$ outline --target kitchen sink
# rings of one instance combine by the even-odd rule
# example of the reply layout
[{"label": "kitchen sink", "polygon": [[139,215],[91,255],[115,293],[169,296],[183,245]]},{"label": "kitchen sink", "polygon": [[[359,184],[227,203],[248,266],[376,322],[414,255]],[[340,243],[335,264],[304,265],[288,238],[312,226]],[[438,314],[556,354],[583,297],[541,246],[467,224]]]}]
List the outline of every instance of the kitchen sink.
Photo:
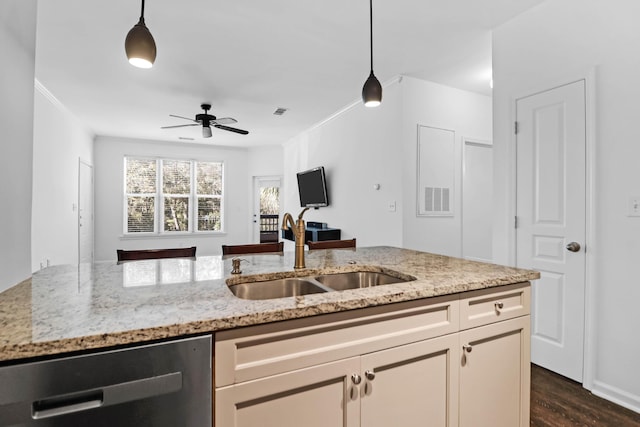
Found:
[{"label": "kitchen sink", "polygon": [[[409,280],[401,278],[384,273],[365,271],[352,272],[322,275],[315,277],[317,281],[330,288],[337,291],[351,289],[365,288],[382,285],[405,282]],[[411,281],[416,279],[410,278]]]},{"label": "kitchen sink", "polygon": [[318,284],[313,282],[307,278],[286,278],[282,279],[229,285],[230,290],[236,297],[244,299],[257,300],[271,299],[327,292],[327,289]]},{"label": "kitchen sink", "polygon": [[228,283],[229,288],[234,295],[239,298],[253,300],[260,300],[280,298],[327,292],[366,288],[383,285],[406,282],[415,280],[417,278],[396,272],[360,271],[323,274],[304,277],[294,277],[263,281],[250,281],[242,283]]}]

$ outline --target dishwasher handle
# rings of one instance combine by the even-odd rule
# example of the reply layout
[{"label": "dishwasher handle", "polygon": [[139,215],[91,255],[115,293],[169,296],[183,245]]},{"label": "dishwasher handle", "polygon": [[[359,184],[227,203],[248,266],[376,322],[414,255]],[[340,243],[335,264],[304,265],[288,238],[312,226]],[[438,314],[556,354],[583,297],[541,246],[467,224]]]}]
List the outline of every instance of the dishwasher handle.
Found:
[{"label": "dishwasher handle", "polygon": [[112,385],[93,390],[89,390],[47,398],[33,402],[32,407],[32,419],[38,419],[49,418],[88,410],[130,402],[142,399],[176,392],[182,389],[182,371],[131,381]]},{"label": "dishwasher handle", "polygon": [[102,390],[94,390],[66,395],[53,397],[33,402],[32,407],[32,419],[43,419],[83,411],[100,407],[103,403],[103,394]]}]

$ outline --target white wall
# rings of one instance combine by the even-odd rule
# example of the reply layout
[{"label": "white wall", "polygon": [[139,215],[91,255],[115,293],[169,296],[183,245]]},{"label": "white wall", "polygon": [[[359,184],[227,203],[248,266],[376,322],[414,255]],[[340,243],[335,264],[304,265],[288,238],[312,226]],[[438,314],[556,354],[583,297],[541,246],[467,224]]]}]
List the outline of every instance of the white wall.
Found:
[{"label": "white wall", "polygon": [[[300,209],[295,173],[316,166],[325,166],[331,206],[308,212],[304,220],[327,222],[329,226],[342,229],[342,238],[358,238],[358,246],[385,245],[398,246],[444,254],[461,256],[461,242],[461,145],[463,136],[484,140],[491,140],[491,98],[414,78],[404,77],[399,81],[395,81],[385,87],[383,103],[379,108],[368,109],[358,102],[338,113],[327,121],[289,141],[285,146],[285,209],[296,216]],[[455,216],[447,218],[416,218],[416,176],[417,124],[456,130],[455,173],[457,191],[455,195]],[[396,205],[395,213],[388,210],[393,201]],[[380,190],[374,190],[373,184],[380,184]]]},{"label": "white wall", "polygon": [[78,262],[78,188],[79,158],[89,164],[93,163],[93,135],[40,84],[36,82],[34,113],[33,186],[32,216],[31,269],[35,271],[48,264],[74,264]]},{"label": "white wall", "polygon": [[279,145],[277,146],[273,146],[257,147],[249,149],[247,162],[248,170],[250,174],[249,179],[251,180],[256,176],[278,176],[282,175],[284,162],[283,153],[283,147]]},{"label": "white wall", "polygon": [[4,59],[0,76],[0,128],[2,132],[0,164],[0,195],[3,201],[0,211],[0,276],[0,292],[29,277],[31,272],[31,205],[32,183],[33,121],[35,52],[36,16],[37,4],[36,0],[3,0],[0,4],[0,57]]},{"label": "white wall", "polygon": [[[413,78],[404,77],[401,84],[402,90],[402,167],[397,171],[403,175],[403,247],[458,257],[462,256],[462,224],[461,220],[462,198],[461,186],[462,182],[462,153],[463,137],[488,141],[492,139],[491,97],[477,94]],[[455,131],[454,200],[454,217],[420,217],[416,216],[417,124]]]},{"label": "white wall", "polygon": [[633,0],[614,0],[604,3],[598,0],[555,0],[545,2],[495,30],[493,42],[494,64],[494,145],[495,185],[494,256],[496,261],[505,263],[513,260],[512,214],[514,210],[512,128],[514,100],[519,97],[588,75],[590,69],[595,68],[594,92],[588,92],[587,97],[596,101],[592,124],[595,128],[594,177],[594,220],[595,236],[587,251],[593,293],[587,295],[591,302],[587,307],[589,322],[585,386],[594,392],[640,412],[640,371],[637,365],[640,343],[638,339],[640,288],[636,268],[640,255],[640,217],[627,217],[628,197],[640,195],[640,147],[638,143],[637,128],[639,114],[640,82],[637,75],[640,68],[640,26],[636,25],[640,12],[640,2]]},{"label": "white wall", "polygon": [[[329,227],[341,228],[343,239],[357,238],[357,246],[387,245],[402,246],[401,222],[402,208],[401,141],[399,135],[400,103],[400,88],[396,83],[384,88],[383,102],[381,106],[373,109],[364,107],[360,101],[319,125],[295,137],[284,145],[284,211],[289,212],[296,218],[301,209],[299,199],[296,176],[297,172],[324,165],[326,175],[330,206],[308,211],[304,217],[305,221],[315,221],[328,223]],[[397,212],[388,212],[387,203],[392,200],[398,201]],[[374,190],[374,184],[380,184],[380,190]]]},{"label": "white wall", "polygon": [[[95,261],[116,259],[116,249],[144,249],[197,246],[197,255],[206,255],[221,254],[221,244],[227,244],[231,240],[248,242],[250,237],[247,225],[250,221],[249,197],[247,196],[251,191],[248,168],[248,153],[247,149],[218,147],[201,144],[175,143],[104,137],[97,137],[94,146],[95,200],[95,243]],[[224,208],[225,233],[144,238],[123,238],[123,195],[124,155],[147,156],[224,162],[225,173]]]}]

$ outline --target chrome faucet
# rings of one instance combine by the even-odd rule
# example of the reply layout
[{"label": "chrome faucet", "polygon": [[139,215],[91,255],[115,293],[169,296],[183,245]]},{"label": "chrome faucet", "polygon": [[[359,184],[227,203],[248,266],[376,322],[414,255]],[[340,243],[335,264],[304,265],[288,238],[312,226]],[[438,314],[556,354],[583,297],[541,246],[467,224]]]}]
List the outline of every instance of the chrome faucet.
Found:
[{"label": "chrome faucet", "polygon": [[304,221],[302,218],[304,214],[309,208],[305,208],[300,213],[296,222],[294,224],[293,216],[289,213],[285,213],[283,217],[282,229],[287,230],[291,229],[294,235],[295,241],[295,258],[294,269],[301,269],[305,268],[304,250],[306,229]]}]

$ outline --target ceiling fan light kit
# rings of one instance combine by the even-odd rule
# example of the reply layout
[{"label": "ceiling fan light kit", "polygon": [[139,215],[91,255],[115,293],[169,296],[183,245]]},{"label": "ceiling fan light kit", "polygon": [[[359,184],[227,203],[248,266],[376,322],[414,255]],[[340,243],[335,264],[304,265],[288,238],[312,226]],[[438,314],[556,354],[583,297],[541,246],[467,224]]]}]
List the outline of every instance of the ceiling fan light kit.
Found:
[{"label": "ceiling fan light kit", "polygon": [[212,131],[210,125],[209,127],[209,123],[203,123],[202,134],[204,138],[208,138],[212,137]]},{"label": "ceiling fan light kit", "polygon": [[370,0],[370,74],[365,83],[362,90],[362,97],[365,107],[375,107],[380,105],[382,100],[382,87],[379,81],[374,74],[373,69],[373,31],[372,27],[373,23],[372,16],[372,0]]},{"label": "ceiling fan light kit", "polygon": [[144,12],[145,0],[142,0],[141,15],[139,21],[127,34],[125,42],[125,49],[129,62],[133,65],[140,68],[151,68],[156,58],[157,51],[154,39],[146,25],[144,19]]}]

